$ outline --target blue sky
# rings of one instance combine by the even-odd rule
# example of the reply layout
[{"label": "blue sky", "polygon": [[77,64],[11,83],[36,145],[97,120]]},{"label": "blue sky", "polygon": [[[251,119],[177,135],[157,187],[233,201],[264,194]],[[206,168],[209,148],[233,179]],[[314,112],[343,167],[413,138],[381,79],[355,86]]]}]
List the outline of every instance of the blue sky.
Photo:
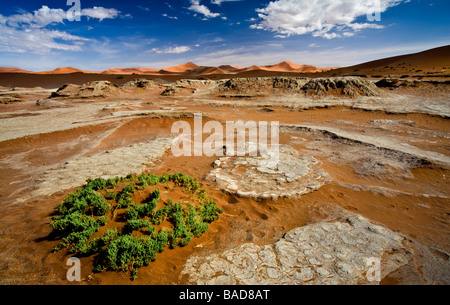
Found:
[{"label": "blue sky", "polygon": [[145,1],[85,0],[24,0],[3,2],[0,8],[0,66],[42,71],[67,66],[94,71],[117,67],[136,67],[161,68],[191,62],[201,65],[219,65],[226,64],[242,66],[274,64],[286,60],[299,64],[310,64],[322,67],[351,65],[384,57],[416,52],[439,46],[450,44],[450,1],[446,0],[265,0],[149,0]]}]

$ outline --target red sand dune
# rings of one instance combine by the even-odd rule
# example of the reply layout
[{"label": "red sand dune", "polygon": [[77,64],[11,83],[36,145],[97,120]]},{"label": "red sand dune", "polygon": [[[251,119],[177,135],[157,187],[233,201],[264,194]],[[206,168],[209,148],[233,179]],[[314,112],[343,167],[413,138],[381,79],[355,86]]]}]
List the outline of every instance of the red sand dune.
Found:
[{"label": "red sand dune", "polygon": [[396,74],[413,75],[418,73],[447,74],[450,70],[450,45],[436,48],[417,53],[403,55],[380,59],[352,66],[338,69],[332,72],[344,74],[349,74],[357,72],[359,74],[376,74],[383,75],[390,74],[394,75]]},{"label": "red sand dune", "polygon": [[183,64],[177,66],[169,67],[162,69],[158,72],[163,73],[184,73],[196,70],[196,69],[201,68],[195,64],[191,62]]},{"label": "red sand dune", "polygon": [[[303,68],[304,66],[297,65],[293,63],[288,61],[286,61],[270,66],[266,66],[262,67],[263,69],[271,71],[275,71],[292,72]],[[314,69],[316,68],[314,67],[313,67]]]},{"label": "red sand dune", "polygon": [[89,73],[89,71],[80,70],[75,68],[69,67],[61,67],[63,68],[58,68],[54,70],[50,71],[46,71],[38,72],[38,74],[65,74],[81,72],[84,73]]},{"label": "red sand dune", "polygon": [[134,74],[141,75],[199,75],[226,74],[235,74],[243,72],[254,71],[290,72],[295,72],[299,73],[304,72],[319,72],[328,70],[309,65],[298,65],[288,61],[284,61],[275,65],[263,66],[257,66],[255,65],[245,68],[237,66],[227,65],[222,65],[218,67],[210,66],[199,66],[191,62],[175,66],[164,68],[159,70],[150,68],[112,68],[102,71],[92,71],[82,70],[70,67],[57,68],[57,69],[50,71],[34,72],[16,68],[0,68],[0,73],[24,73],[47,74],[62,74],[79,73],[108,74],[130,75]]},{"label": "red sand dune", "polygon": [[326,68],[320,68],[310,65],[298,65],[293,63],[289,61],[285,61],[274,65],[260,66],[258,66],[254,65],[247,68],[242,69],[238,72],[258,71],[258,70],[262,71],[283,72],[308,73],[314,72],[318,72],[327,71],[324,69],[330,69]]},{"label": "red sand dune", "polygon": [[175,66],[164,68],[160,70],[148,68],[113,68],[102,71],[87,71],[69,67],[58,68],[52,71],[33,72],[17,68],[8,67],[0,68],[0,73],[18,73],[41,74],[65,74],[76,73],[115,74],[130,75],[134,74],[141,75],[165,75],[169,76],[182,75],[191,76],[221,74],[235,74],[249,72],[257,73],[260,72],[279,72],[306,73],[325,72],[333,69],[333,74],[350,74],[355,73],[372,75],[377,74],[383,75],[392,74],[412,74],[420,72],[423,73],[447,73],[450,69],[450,45],[441,47],[417,53],[386,58],[368,62],[349,67],[332,67],[321,68],[309,65],[298,65],[288,61],[281,62],[275,65],[259,66],[255,65],[248,67],[240,67],[229,65],[222,65],[218,67],[204,66],[199,66],[191,62]]},{"label": "red sand dune", "polygon": [[143,74],[158,74],[159,70],[150,68],[113,68],[106,70],[97,72],[97,73],[102,74],[126,74],[124,75],[138,74],[142,75]]},{"label": "red sand dune", "polygon": [[228,65],[222,65],[217,68],[220,69],[225,72],[231,74],[240,72],[243,68],[244,69],[243,67]]},{"label": "red sand dune", "polygon": [[25,70],[17,68],[4,67],[0,67],[0,73],[34,73],[31,71]]}]

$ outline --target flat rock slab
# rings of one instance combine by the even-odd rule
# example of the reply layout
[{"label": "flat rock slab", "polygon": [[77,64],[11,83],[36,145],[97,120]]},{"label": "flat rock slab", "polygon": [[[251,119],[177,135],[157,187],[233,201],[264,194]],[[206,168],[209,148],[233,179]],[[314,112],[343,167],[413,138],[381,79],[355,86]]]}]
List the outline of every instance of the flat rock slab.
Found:
[{"label": "flat rock slab", "polygon": [[224,157],[219,159],[213,164],[215,168],[207,175],[207,180],[217,182],[222,190],[226,193],[232,194],[241,197],[247,197],[257,200],[261,200],[269,198],[275,200],[281,197],[292,197],[308,193],[321,187],[329,178],[328,174],[320,167],[320,161],[309,155],[301,154],[290,146],[286,145],[279,145],[277,152],[278,158],[273,158],[275,151],[271,150],[269,154],[252,156],[236,157]]},{"label": "flat rock slab", "polygon": [[189,258],[185,264],[181,275],[188,276],[188,283],[193,284],[230,285],[272,285],[285,284],[289,285],[308,284],[350,285],[357,284],[378,284],[370,276],[375,275],[370,268],[375,268],[372,262],[380,261],[380,279],[411,261],[413,255],[404,246],[405,237],[380,226],[371,223],[361,216],[354,215],[349,217],[332,222],[321,222],[294,229],[285,234],[283,238],[273,245],[258,246],[252,243],[247,243],[221,253],[207,256],[196,256]]}]

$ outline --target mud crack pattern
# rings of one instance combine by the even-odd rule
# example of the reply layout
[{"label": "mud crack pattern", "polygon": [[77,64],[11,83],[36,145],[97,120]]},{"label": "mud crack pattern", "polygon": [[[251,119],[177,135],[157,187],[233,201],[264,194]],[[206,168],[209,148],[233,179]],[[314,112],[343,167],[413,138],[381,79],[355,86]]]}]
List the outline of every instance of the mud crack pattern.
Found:
[{"label": "mud crack pattern", "polygon": [[371,223],[361,216],[356,215],[333,222],[321,222],[294,229],[285,234],[283,238],[273,245],[258,246],[252,243],[247,243],[221,253],[202,257],[196,256],[188,259],[181,274],[188,277],[189,284],[232,285],[273,285],[286,284],[290,285],[311,284],[347,285],[369,283],[366,276],[371,265],[368,265],[369,259],[374,258],[380,260],[381,279],[406,264],[412,259],[412,254],[404,245],[405,237],[380,226]]}]

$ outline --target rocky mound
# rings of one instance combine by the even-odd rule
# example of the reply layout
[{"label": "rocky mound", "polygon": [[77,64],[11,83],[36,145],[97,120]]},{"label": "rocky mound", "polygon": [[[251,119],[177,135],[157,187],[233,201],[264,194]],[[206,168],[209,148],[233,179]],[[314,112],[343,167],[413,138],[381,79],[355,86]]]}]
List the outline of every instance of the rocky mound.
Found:
[{"label": "rocky mound", "polygon": [[222,92],[233,93],[241,95],[261,95],[270,94],[276,91],[281,91],[285,92],[290,91],[299,91],[303,85],[307,82],[306,78],[277,77],[276,77],[259,77],[255,78],[240,78],[230,79],[220,83],[218,87],[218,92]]},{"label": "rocky mound", "polygon": [[145,79],[136,79],[132,81],[130,81],[122,85],[121,88],[125,90],[130,90],[139,88],[144,89],[150,89],[158,87],[158,84],[151,80]]},{"label": "rocky mound", "polygon": [[279,77],[265,77],[261,78],[245,78],[231,79],[221,83],[218,87],[218,92],[232,92],[239,95],[267,95],[281,93],[299,93],[315,97],[322,97],[330,95],[350,97],[365,96],[379,96],[382,92],[376,85],[369,81],[358,77],[321,78],[317,78],[313,79],[307,78]]},{"label": "rocky mound", "polygon": [[57,90],[56,92],[52,93],[51,97],[59,97],[84,98],[101,97],[105,97],[115,95],[121,92],[121,89],[116,85],[108,81],[95,81],[87,83],[80,86],[72,84],[67,84]]},{"label": "rocky mound", "polygon": [[[227,285],[275,285],[286,284],[290,285],[309,284],[349,285],[376,283],[390,273],[409,263],[412,259],[412,253],[404,246],[405,237],[380,226],[374,225],[361,216],[355,215],[332,222],[321,222],[294,229],[285,234],[283,238],[273,245],[259,246],[252,243],[244,244],[219,254],[210,255],[205,257],[192,257],[188,259],[181,274],[187,275],[189,283],[194,284]],[[370,269],[378,259],[380,264],[380,278],[376,279],[376,273]]]},{"label": "rocky mound", "polygon": [[320,96],[333,95],[353,97],[362,96],[379,96],[381,93],[380,89],[378,89],[376,85],[369,81],[358,77],[342,77],[338,78],[320,78],[312,79],[304,85],[301,89],[306,95],[311,96]]},{"label": "rocky mound", "polygon": [[274,149],[265,155],[238,157],[224,157],[219,159],[214,162],[215,169],[210,172],[207,179],[218,183],[219,187],[226,193],[232,194],[241,197],[247,197],[259,200],[270,198],[275,200],[281,197],[292,197],[308,193],[321,187],[328,180],[328,174],[319,166],[319,161],[309,155],[301,155],[294,149],[287,145],[280,145],[277,153]]}]

